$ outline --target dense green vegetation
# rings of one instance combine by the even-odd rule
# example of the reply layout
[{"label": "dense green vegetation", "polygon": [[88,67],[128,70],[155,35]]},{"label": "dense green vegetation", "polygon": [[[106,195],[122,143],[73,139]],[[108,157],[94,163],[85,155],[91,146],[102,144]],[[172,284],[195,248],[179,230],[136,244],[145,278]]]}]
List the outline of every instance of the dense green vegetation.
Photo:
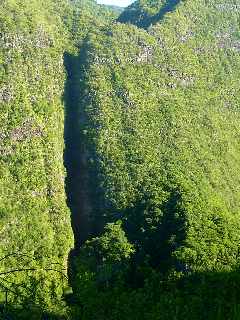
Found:
[{"label": "dense green vegetation", "polygon": [[[173,234],[169,234],[173,256],[181,263],[188,264],[191,270],[211,270],[238,265],[239,235],[239,191],[236,187],[239,182],[239,163],[237,159],[239,150],[238,135],[239,114],[237,107],[239,100],[238,92],[239,82],[238,75],[240,62],[237,44],[238,25],[233,22],[237,19],[233,12],[217,10],[213,2],[207,6],[204,1],[194,6],[187,2],[165,19],[165,23],[156,25],[146,32],[127,25],[117,24],[111,28],[111,34],[93,35],[90,40],[88,62],[89,69],[86,73],[90,99],[87,109],[89,116],[89,135],[96,151],[95,161],[101,175],[102,187],[106,201],[106,209],[110,215],[118,212],[122,214],[127,229],[131,219],[137,216],[134,226],[138,223],[139,234],[134,236],[146,238],[147,231],[161,237],[161,225],[172,224]],[[151,248],[162,241],[154,241],[151,234]],[[155,248],[154,252],[160,254],[161,248]],[[201,18],[196,14],[201,11]]]},{"label": "dense green vegetation", "polygon": [[0,83],[1,129],[0,133],[1,239],[0,251],[2,316],[11,315],[13,319],[56,319],[101,320],[144,319],[149,320],[178,319],[240,319],[239,295],[240,205],[239,174],[240,170],[239,109],[240,68],[239,45],[239,6],[236,0],[216,1],[138,0],[122,12],[118,8],[98,5],[94,0],[31,1],[5,0],[0,4]]},{"label": "dense green vegetation", "polygon": [[63,301],[63,290],[69,285],[67,274],[69,253],[74,244],[69,211],[67,207],[64,187],[65,171],[63,166],[64,132],[64,105],[67,78],[64,57],[68,55],[77,56],[83,40],[89,31],[99,27],[117,17],[119,11],[115,8],[98,6],[95,1],[37,1],[17,1],[3,0],[0,6],[0,77],[0,94],[1,116],[0,144],[1,228],[0,264],[1,269],[0,290],[1,301],[16,306],[23,306],[23,311],[17,310],[13,318],[29,318],[34,310],[37,319],[45,312],[58,315],[66,315],[66,305]]},{"label": "dense green vegetation", "polygon": [[54,3],[48,3],[36,1],[2,1],[0,10],[1,44],[0,54],[1,64],[0,98],[1,110],[0,170],[1,184],[1,244],[0,248],[1,272],[1,300],[5,299],[5,288],[8,293],[8,301],[38,303],[46,310],[54,312],[61,308],[62,289],[68,285],[64,275],[66,273],[68,253],[72,245],[72,234],[70,224],[70,216],[65,202],[64,185],[64,170],[62,162],[64,109],[61,100],[65,77],[63,63],[64,42],[61,37],[65,32],[59,16],[55,12]]},{"label": "dense green vegetation", "polygon": [[[152,296],[152,273],[174,282],[177,288],[177,278],[193,277],[200,272],[204,279],[206,273],[213,273],[207,279],[214,277],[217,284],[218,274],[235,271],[239,264],[239,175],[239,149],[238,134],[239,72],[240,64],[238,44],[239,25],[237,21],[239,15],[234,1],[221,5],[216,1],[180,2],[175,7],[175,11],[165,10],[167,4],[159,1],[149,6],[146,16],[140,14],[143,22],[128,21],[144,28],[137,28],[128,24],[116,24],[99,32],[92,34],[88,42],[88,53],[86,61],[85,86],[87,84],[86,106],[89,122],[85,129],[94,153],[90,163],[98,172],[101,196],[98,209],[110,223],[122,220],[122,228],[134,249],[121,286],[113,283],[113,290],[107,287],[102,299],[110,300],[109,296],[113,295],[110,305],[115,307],[114,319],[126,318],[120,306],[137,293],[139,301],[147,299],[145,294]],[[170,315],[167,311],[152,315],[152,319],[183,318],[180,301],[178,308]],[[209,300],[212,294],[206,279],[206,285],[199,289],[198,309],[202,311],[201,290],[209,292]],[[138,1],[125,11],[131,15],[132,8],[143,8],[148,2]],[[97,303],[95,310],[91,304],[84,315],[88,319],[102,305]],[[187,293],[186,312],[192,317],[192,302]],[[177,299],[178,293],[171,291],[162,299]],[[106,308],[98,319],[111,318]],[[149,11],[154,16],[153,23],[145,23],[145,19],[149,20]],[[99,272],[94,271],[95,282],[98,287]],[[111,272],[107,276],[115,283],[114,276]],[[119,286],[121,290],[114,296],[114,290]],[[219,317],[224,319],[224,314],[219,308]],[[200,311],[195,310],[197,319],[201,317]],[[168,302],[170,310],[176,302]],[[106,265],[99,261],[99,270]],[[122,298],[119,292],[124,292],[127,298]],[[227,292],[229,283],[222,285]],[[118,20],[123,22],[124,12]],[[134,319],[135,310],[129,318]],[[166,13],[160,14],[163,7]],[[235,308],[233,299],[230,305]],[[102,293],[98,290],[95,297]],[[146,31],[146,25],[152,25]],[[158,15],[159,23],[155,21]],[[92,275],[91,263],[89,269]]]}]

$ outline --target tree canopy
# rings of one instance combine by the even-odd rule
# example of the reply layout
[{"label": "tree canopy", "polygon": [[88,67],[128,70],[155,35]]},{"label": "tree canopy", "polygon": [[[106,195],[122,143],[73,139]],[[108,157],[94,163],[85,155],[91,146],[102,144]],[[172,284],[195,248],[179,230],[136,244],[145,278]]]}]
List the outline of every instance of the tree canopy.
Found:
[{"label": "tree canopy", "polygon": [[240,227],[240,189],[239,94],[240,48],[239,7],[236,1],[230,0],[220,3],[216,1],[138,0],[123,11],[115,7],[99,5],[93,0],[30,1],[24,0],[3,0],[0,5],[0,187],[1,191],[0,218],[0,298],[3,305],[0,313],[19,319],[33,318],[98,320],[137,319],[157,320],[172,319],[227,319],[238,319]]}]

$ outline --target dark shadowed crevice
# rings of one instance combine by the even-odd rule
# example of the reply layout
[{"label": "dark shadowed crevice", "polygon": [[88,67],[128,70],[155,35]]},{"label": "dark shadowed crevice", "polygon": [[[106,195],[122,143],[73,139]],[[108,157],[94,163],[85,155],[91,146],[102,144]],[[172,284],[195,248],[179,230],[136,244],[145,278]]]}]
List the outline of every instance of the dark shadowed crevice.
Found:
[{"label": "dark shadowed crevice", "polygon": [[82,83],[81,76],[84,57],[83,49],[80,54],[75,56],[67,53],[64,56],[64,62],[67,75],[65,86],[64,100],[65,106],[65,121],[64,138],[65,142],[64,163],[67,174],[65,182],[65,187],[67,199],[67,204],[71,212],[71,220],[75,243],[75,251],[78,251],[81,246],[87,239],[91,230],[91,221],[90,223],[91,209],[89,187],[88,160],[88,155],[81,128],[84,121],[84,108],[82,100]]},{"label": "dark shadowed crevice", "polygon": [[118,21],[119,22],[124,23],[128,23],[133,24],[140,28],[147,29],[152,25],[162,21],[167,13],[172,12],[173,12],[180,3],[183,0],[166,0],[165,4],[163,4],[159,10],[159,12],[154,15],[150,15],[139,6],[139,3],[134,3],[130,6],[119,16]]},{"label": "dark shadowed crevice", "polygon": [[91,125],[89,122],[89,117],[86,110],[89,103],[90,98],[86,84],[86,80],[84,77],[86,69],[88,69],[87,58],[88,47],[87,42],[84,41],[79,53],[75,55],[67,53],[64,56],[64,63],[67,77],[66,78],[64,96],[65,115],[64,132],[65,149],[64,152],[64,165],[66,169],[65,189],[67,200],[67,204],[71,213],[71,223],[74,236],[74,248],[70,251],[68,259],[68,273],[70,284],[74,283],[76,272],[76,258],[79,254],[82,245],[88,240],[101,233],[104,225],[104,218],[99,205],[101,192],[97,169],[95,163],[95,146],[89,137],[86,133]]}]

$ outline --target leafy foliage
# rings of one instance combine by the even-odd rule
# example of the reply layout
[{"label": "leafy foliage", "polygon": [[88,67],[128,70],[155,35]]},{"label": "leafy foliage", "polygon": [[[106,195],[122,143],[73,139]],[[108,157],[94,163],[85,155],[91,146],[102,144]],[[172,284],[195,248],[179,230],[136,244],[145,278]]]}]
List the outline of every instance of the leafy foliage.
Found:
[{"label": "leafy foliage", "polygon": [[[134,219],[135,208],[140,207],[137,216],[146,215],[140,227],[143,235],[138,234],[135,243],[147,233],[148,227],[157,229],[159,234],[164,222],[164,216],[174,217],[169,227],[176,224],[175,219],[182,220],[182,236],[171,230],[168,241],[172,242],[173,269],[179,264],[198,271],[228,269],[238,264],[239,236],[238,202],[239,192],[234,186],[238,185],[239,164],[236,160],[239,151],[237,127],[239,116],[237,106],[239,102],[238,87],[239,54],[234,44],[237,40],[238,24],[235,23],[237,15],[227,10],[223,12],[215,1],[207,5],[203,0],[194,5],[187,2],[178,6],[176,12],[170,13],[164,23],[159,23],[145,31],[129,25],[116,24],[101,37],[93,35],[89,43],[88,68],[86,78],[89,88],[90,101],[88,106],[89,122],[87,129],[96,149],[95,163],[101,177],[105,205],[110,215],[116,212],[125,212],[122,218],[127,226]],[[153,245],[151,255],[155,255],[157,248]],[[234,27],[234,31],[230,32],[230,25]]]},{"label": "leafy foliage", "polygon": [[[24,1],[6,1],[1,2],[0,24],[1,28],[1,49],[0,53],[1,67],[0,103],[1,107],[1,139],[0,144],[1,166],[1,210],[1,236],[0,257],[8,257],[1,260],[1,291],[8,291],[8,302],[37,304],[44,310],[50,310],[54,312],[63,305],[62,301],[62,288],[67,285],[66,279],[61,280],[66,270],[67,256],[72,244],[72,234],[70,224],[70,216],[65,202],[64,181],[65,172],[62,164],[64,111],[61,99],[64,86],[65,74],[62,57],[64,50],[64,43],[62,37],[65,33],[60,17],[54,11],[54,2]],[[4,299],[3,293],[0,300]]]},{"label": "leafy foliage", "polygon": [[[237,1],[229,0],[222,4],[217,1],[138,0],[120,14],[115,8],[100,6],[93,0],[30,1],[5,0],[1,2],[0,21],[0,100],[2,128],[0,132],[1,241],[0,252],[0,285],[3,290],[1,301],[8,300],[1,314],[10,314],[20,319],[36,313],[36,320],[44,317],[64,319],[193,319],[227,319],[239,319],[239,311],[239,197],[240,164],[239,125],[239,14]],[[63,300],[64,289],[69,285],[66,273],[68,255],[73,243],[69,211],[66,205],[64,185],[65,173],[63,163],[64,136],[66,145],[65,163],[68,176],[66,180],[67,203],[71,211],[75,243],[69,274],[73,292],[68,294],[70,309]]]}]

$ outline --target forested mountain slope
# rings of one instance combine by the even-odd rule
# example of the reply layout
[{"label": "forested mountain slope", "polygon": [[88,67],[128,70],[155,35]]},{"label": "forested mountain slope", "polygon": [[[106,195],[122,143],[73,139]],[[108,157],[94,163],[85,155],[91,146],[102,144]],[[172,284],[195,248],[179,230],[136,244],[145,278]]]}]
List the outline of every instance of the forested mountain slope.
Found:
[{"label": "forested mountain slope", "polygon": [[[6,1],[1,2],[0,18],[1,34],[0,45],[1,67],[0,95],[1,113],[0,149],[1,159],[1,223],[1,242],[0,249],[1,271],[1,294],[4,299],[4,287],[11,289],[8,299],[29,299],[31,303],[40,299],[45,307],[58,308],[58,302],[61,298],[61,288],[64,284],[62,273],[66,270],[68,253],[72,245],[72,236],[69,213],[65,201],[63,160],[62,162],[64,110],[61,98],[64,86],[65,73],[63,63],[64,42],[62,38],[65,32],[59,16],[54,13],[54,3],[47,3],[36,1]],[[12,271],[10,270],[33,269],[28,271]],[[61,270],[61,272],[51,271],[51,269]]]},{"label": "forested mountain slope", "polygon": [[[121,13],[115,8],[97,5],[93,0],[30,1],[4,0],[0,6],[0,97],[1,117],[0,144],[1,229],[0,260],[1,313],[14,319],[63,319],[100,320],[227,319],[239,319],[239,271],[240,223],[239,214],[240,180],[239,97],[240,46],[239,7],[237,1],[173,0],[138,0]],[[72,286],[73,293],[63,295],[68,284]]]},{"label": "forested mountain slope", "polygon": [[239,141],[238,137],[239,109],[239,72],[240,64],[238,42],[239,25],[237,21],[238,15],[231,11],[233,4],[225,3],[225,11],[218,3],[213,1],[207,5],[204,1],[191,2],[183,1],[174,12],[165,17],[164,21],[145,31],[129,25],[117,24],[104,34],[90,40],[88,60],[87,80],[91,99],[88,107],[90,140],[95,142],[97,168],[99,167],[107,211],[122,213],[127,230],[134,215],[138,216],[134,222],[135,236],[130,231],[130,237],[139,244],[149,231],[148,244],[155,264],[161,264],[161,254],[165,254],[160,239],[166,231],[165,223],[170,224],[170,234],[166,235],[171,257],[192,270],[220,269],[238,264],[239,236],[239,173]]},{"label": "forested mountain slope", "polygon": [[[130,6],[119,18],[121,22],[92,35],[88,42],[85,81],[87,87],[86,108],[89,122],[85,129],[93,151],[89,162],[98,171],[100,200],[99,210],[107,222],[111,222],[100,237],[94,238],[82,248],[82,268],[95,273],[95,282],[115,281],[120,268],[128,284],[138,287],[141,282],[148,281],[151,273],[188,276],[201,272],[225,272],[233,270],[239,266],[239,173],[240,166],[239,155],[239,72],[240,68],[239,47],[239,13],[236,1],[227,1],[222,4],[217,1],[200,1],[163,2],[139,1]],[[107,244],[107,236],[120,239],[119,248],[126,247],[128,254],[116,257]],[[132,8],[141,8],[140,20],[131,16]],[[154,319],[168,319],[169,313],[162,315],[152,315]],[[183,310],[173,315],[180,319],[184,318]],[[94,261],[86,257],[100,251]],[[144,22],[150,16],[154,16],[154,23]],[[132,19],[123,18],[128,13]],[[128,23],[136,24],[139,28]]]},{"label": "forested mountain slope", "polygon": [[[82,40],[90,29],[94,29],[94,21],[112,20],[115,15],[112,10],[97,5],[95,1],[17,1],[3,0],[0,5],[0,104],[1,108],[0,153],[0,184],[1,192],[0,211],[1,215],[0,226],[1,231],[0,258],[1,277],[0,281],[1,293],[1,301],[5,301],[6,291],[8,302],[23,303],[28,311],[30,305],[37,303],[44,311],[61,312],[63,289],[69,284],[66,279],[68,264],[68,256],[73,244],[73,237],[70,218],[70,212],[67,207],[64,187],[65,171],[63,164],[64,134],[64,95],[66,76],[64,61],[64,53],[77,54]],[[31,316],[18,313],[19,318]]]}]

